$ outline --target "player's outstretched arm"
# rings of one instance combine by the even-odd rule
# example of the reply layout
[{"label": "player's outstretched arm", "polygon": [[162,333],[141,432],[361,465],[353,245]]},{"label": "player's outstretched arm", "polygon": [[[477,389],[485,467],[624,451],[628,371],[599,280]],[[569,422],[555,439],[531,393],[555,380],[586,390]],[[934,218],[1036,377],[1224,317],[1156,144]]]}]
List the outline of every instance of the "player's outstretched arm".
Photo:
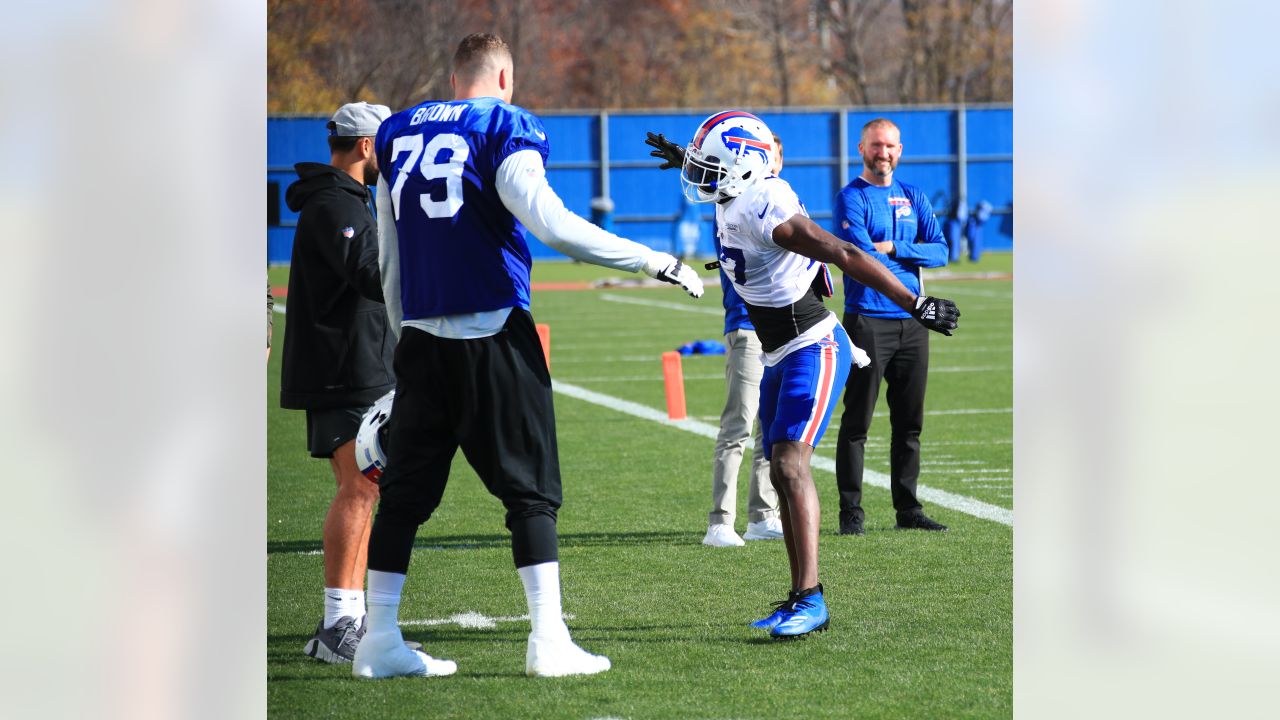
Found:
[{"label": "player's outstretched arm", "polygon": [[907,289],[888,268],[850,243],[840,240],[803,215],[797,214],[775,228],[772,236],[775,243],[785,249],[820,261],[833,263],[845,273],[861,283],[881,292],[912,315],[929,329],[948,335],[956,328],[960,313],[952,301],[928,296],[917,296]]},{"label": "player's outstretched arm", "polygon": [[547,182],[541,156],[534,150],[522,150],[510,155],[499,168],[496,181],[499,196],[506,208],[540,240],[560,252],[585,262],[631,272],[644,272],[654,278],[677,285],[697,299],[704,293],[703,283],[696,271],[669,254],[655,251],[643,245],[617,236],[604,230],[569,211]]}]

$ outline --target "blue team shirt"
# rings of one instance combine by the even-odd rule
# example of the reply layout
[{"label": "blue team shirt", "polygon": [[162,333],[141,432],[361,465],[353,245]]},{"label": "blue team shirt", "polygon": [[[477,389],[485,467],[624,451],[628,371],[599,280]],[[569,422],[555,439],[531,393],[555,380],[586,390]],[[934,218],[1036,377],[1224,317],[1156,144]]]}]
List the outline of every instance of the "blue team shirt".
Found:
[{"label": "blue team shirt", "polygon": [[[948,259],[948,248],[928,198],[917,187],[894,180],[888,188],[875,186],[858,176],[837,195],[834,212],[839,236],[876,258],[895,274],[902,283],[915,294],[921,294],[920,268],[945,266]],[[845,311],[887,319],[904,319],[912,316],[886,296],[844,275]],[[895,247],[894,257],[877,252],[872,243],[893,240]]]},{"label": "blue team shirt", "polygon": [[[748,318],[746,305],[734,288],[732,282],[721,268],[719,278],[722,290],[722,303],[725,313],[724,335],[738,329],[755,331],[755,327]],[[713,239],[717,257],[721,255],[721,246],[719,238],[719,227],[713,225]]]},{"label": "blue team shirt", "polygon": [[510,154],[530,148],[539,152],[545,165],[550,149],[542,122],[528,111],[493,98],[476,98],[444,102],[427,102],[395,114],[381,124],[374,143],[380,170],[390,189],[398,238],[404,320],[412,320],[451,314],[485,312],[510,307],[529,308],[531,257],[522,226],[500,201],[495,182],[498,167]]}]

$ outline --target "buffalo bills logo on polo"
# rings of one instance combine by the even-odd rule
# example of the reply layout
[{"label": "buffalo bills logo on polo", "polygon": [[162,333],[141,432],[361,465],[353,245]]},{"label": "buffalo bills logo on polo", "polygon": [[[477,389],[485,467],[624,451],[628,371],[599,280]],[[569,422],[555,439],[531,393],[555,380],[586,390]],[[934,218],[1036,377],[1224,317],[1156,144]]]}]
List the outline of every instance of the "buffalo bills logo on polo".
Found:
[{"label": "buffalo bills logo on polo", "polygon": [[748,152],[758,153],[767,165],[770,161],[769,154],[771,150],[771,143],[761,140],[742,128],[733,127],[724,131],[721,136],[722,141],[725,146],[739,155],[744,155]]},{"label": "buffalo bills logo on polo", "polygon": [[895,218],[906,218],[912,215],[911,201],[906,197],[898,196],[890,196],[887,201],[891,207],[895,208],[894,212]]}]

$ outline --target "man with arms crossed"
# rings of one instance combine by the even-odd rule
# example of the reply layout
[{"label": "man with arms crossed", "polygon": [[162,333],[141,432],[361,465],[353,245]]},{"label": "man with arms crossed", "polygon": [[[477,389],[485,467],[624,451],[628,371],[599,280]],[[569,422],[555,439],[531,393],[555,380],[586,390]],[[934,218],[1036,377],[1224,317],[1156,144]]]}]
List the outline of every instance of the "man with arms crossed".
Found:
[{"label": "man with arms crossed", "polygon": [[831,281],[824,262],[833,262],[845,273],[884,292],[928,328],[949,334],[960,314],[951,301],[917,296],[906,289],[885,267],[848,243],[843,243],[811,221],[791,186],[768,171],[772,133],[760,119],[743,111],[725,111],[703,121],[684,153],[681,181],[687,197],[697,202],[715,202],[721,246],[720,266],[744,301],[761,342],[765,369],[761,385],[760,414],[766,456],[770,459],[771,479],[779,495],[783,530],[791,572],[791,591],[769,616],[752,624],[780,639],[800,637],[827,628],[829,616],[818,574],[818,498],[811,476],[810,457],[825,431],[840,388],[848,374],[855,351],[835,315],[824,307],[822,298],[831,295]]},{"label": "man with arms crossed", "polygon": [[562,618],[556,526],[561,490],[550,379],[530,310],[530,255],[523,233],[525,227],[545,243],[580,260],[626,271],[643,271],[700,297],[704,288],[696,273],[673,257],[614,236],[569,212],[545,180],[548,140],[540,119],[512,104],[513,68],[509,47],[496,35],[474,34],[462,39],[453,60],[454,101],[424,103],[391,116],[379,130],[376,146],[382,174],[378,195],[382,277],[393,326],[401,333],[395,356],[396,393],[388,426],[389,453],[369,546],[369,628],[357,651],[352,673],[369,678],[452,674],[457,664],[405,647],[396,620],[416,531],[438,506],[458,447],[487,487],[505,505],[514,561],[523,586],[531,620],[525,670],[530,677],[593,674],[610,669],[609,658],[588,653],[574,643]]},{"label": "man with arms crossed", "polygon": [[[929,336],[907,313],[886,295],[846,275],[844,327],[855,344],[867,350],[873,361],[868,369],[853,373],[847,381],[837,447],[837,482],[840,506],[839,533],[861,536],[864,532],[864,513],[861,503],[866,439],[878,398],[881,377],[886,381],[891,430],[890,457],[890,486],[897,528],[942,531],[948,529],[925,515],[916,494],[920,465],[920,444],[928,370]],[[902,150],[899,128],[887,119],[877,118],[864,125],[858,147],[864,163],[864,171],[837,195],[834,212],[841,237],[885,266],[913,293],[922,292],[920,268],[945,266],[949,250],[927,197],[920,189],[893,178]]]}]

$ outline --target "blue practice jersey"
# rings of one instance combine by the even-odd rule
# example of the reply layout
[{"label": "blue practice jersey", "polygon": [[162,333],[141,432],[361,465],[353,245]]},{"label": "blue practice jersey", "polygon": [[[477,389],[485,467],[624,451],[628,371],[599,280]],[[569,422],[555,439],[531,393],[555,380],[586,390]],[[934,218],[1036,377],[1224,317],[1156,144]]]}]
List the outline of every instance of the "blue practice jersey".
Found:
[{"label": "blue practice jersey", "polygon": [[495,182],[498,168],[513,152],[529,149],[539,152],[545,164],[550,150],[542,122],[524,109],[487,97],[444,102],[427,102],[395,114],[382,123],[374,142],[380,170],[389,188],[398,240],[402,308],[405,321],[455,314],[486,312],[511,307],[529,308],[531,259],[522,224],[508,211],[499,198]]},{"label": "blue practice jersey", "polygon": [[[883,263],[914,294],[921,294],[920,267],[942,267],[948,261],[948,248],[928,198],[917,187],[894,180],[889,187],[874,186],[859,176],[842,190],[836,198],[834,213],[839,235]],[[912,316],[883,294],[860,283],[846,275],[844,279],[846,312],[888,319],[904,319]],[[896,253],[892,256],[877,252],[872,243],[893,240]]]},{"label": "blue practice jersey", "polygon": [[[722,290],[722,302],[725,313],[724,335],[738,329],[754,331],[755,327],[748,318],[746,306],[727,275],[722,269],[719,273],[719,278]],[[722,250],[719,238],[719,229],[718,224],[713,226],[713,238],[717,258]]]}]

